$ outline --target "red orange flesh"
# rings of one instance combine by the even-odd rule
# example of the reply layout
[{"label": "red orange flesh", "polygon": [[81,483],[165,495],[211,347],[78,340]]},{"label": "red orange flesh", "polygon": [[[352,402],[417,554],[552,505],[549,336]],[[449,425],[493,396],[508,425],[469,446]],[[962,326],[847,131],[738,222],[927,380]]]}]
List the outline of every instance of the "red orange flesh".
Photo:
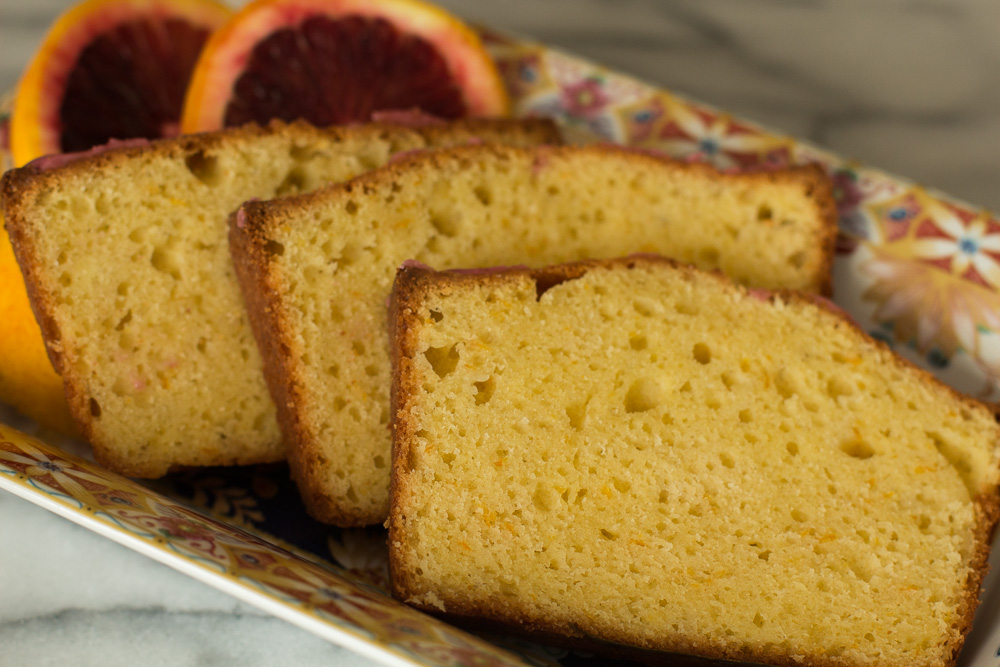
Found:
[{"label": "red orange flesh", "polygon": [[[11,156],[17,167],[42,155],[84,148],[110,134],[122,138],[142,132],[157,137],[175,133],[184,90],[195,58],[189,51],[201,48],[207,33],[224,22],[233,12],[212,0],[87,0],[68,10],[54,23],[22,77],[9,122]],[[60,379],[50,364],[7,234],[0,228],[0,399],[44,426],[69,434],[75,433]],[[122,62],[116,48],[139,53],[140,68],[153,69],[140,74],[139,80],[161,79],[173,85],[157,88],[168,99],[138,99],[135,106],[124,108],[114,100],[136,96],[136,90],[118,68],[94,81],[93,70],[79,66],[82,57]],[[156,112],[173,104],[176,113],[172,124]],[[120,94],[90,96],[81,94],[97,90]],[[184,60],[189,62],[187,73],[182,71]],[[97,126],[97,132],[79,131]],[[150,110],[143,119],[142,108]]]},{"label": "red orange flesh", "polygon": [[422,99],[433,98],[437,105],[421,110],[443,116],[499,116],[508,113],[509,102],[499,74],[475,32],[443,10],[416,0],[255,0],[210,38],[193,73],[181,123],[183,132],[206,131],[249,121],[266,122],[270,117],[301,118],[320,124],[368,120],[375,111],[420,108]]},{"label": "red orange flesh", "polygon": [[10,122],[12,157],[18,167],[40,155],[86,148],[109,139],[140,136],[136,126],[148,137],[176,135],[178,122],[152,122],[142,117],[175,106],[177,117],[195,56],[210,32],[230,18],[231,10],[213,0],[86,0],[64,13],[52,26],[20,81]]}]

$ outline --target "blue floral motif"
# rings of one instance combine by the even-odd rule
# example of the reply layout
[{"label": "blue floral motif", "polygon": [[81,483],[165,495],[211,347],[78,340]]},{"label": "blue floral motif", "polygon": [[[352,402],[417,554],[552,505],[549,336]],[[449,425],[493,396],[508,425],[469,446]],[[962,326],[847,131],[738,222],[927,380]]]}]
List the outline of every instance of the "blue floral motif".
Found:
[{"label": "blue floral motif", "polygon": [[637,123],[644,124],[652,122],[657,115],[651,110],[645,109],[635,112],[632,116],[632,120]]},{"label": "blue floral motif", "polygon": [[408,635],[419,636],[422,634],[422,630],[410,626],[403,623],[397,623],[399,622],[390,624],[390,627],[394,630],[402,634]]},{"label": "blue floral motif", "polygon": [[942,369],[948,367],[950,360],[943,352],[935,348],[929,351],[926,356],[928,363],[933,367],[937,369]]},{"label": "blue floral motif", "polygon": [[714,139],[709,137],[706,137],[699,140],[698,145],[700,151],[708,155],[714,155],[718,153],[720,149],[718,142]]},{"label": "blue floral motif", "polygon": [[538,78],[538,73],[537,69],[534,65],[527,63],[522,63],[518,73],[521,80],[528,83],[534,83]]},{"label": "blue floral motif", "polygon": [[912,217],[912,211],[905,207],[894,207],[888,213],[888,217],[895,222],[902,222]]},{"label": "blue floral motif", "polygon": [[337,601],[343,599],[347,597],[342,593],[336,590],[329,588],[321,588],[317,590],[317,593],[323,596],[332,600]]}]

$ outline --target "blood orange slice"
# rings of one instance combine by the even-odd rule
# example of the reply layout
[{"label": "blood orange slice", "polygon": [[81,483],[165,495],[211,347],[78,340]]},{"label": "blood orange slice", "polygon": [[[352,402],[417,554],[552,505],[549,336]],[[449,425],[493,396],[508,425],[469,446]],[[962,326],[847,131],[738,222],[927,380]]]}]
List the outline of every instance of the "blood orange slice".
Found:
[{"label": "blood orange slice", "polygon": [[[199,52],[211,31],[226,21],[233,12],[212,0],[88,0],[68,10],[54,23],[20,81],[9,123],[10,148],[14,164],[21,165],[44,154],[85,149],[113,138],[154,137],[176,134],[185,90]],[[0,228],[0,401],[11,405],[40,424],[69,434],[74,432],[60,379],[49,362],[7,235]]]},{"label": "blood orange slice", "polygon": [[475,32],[441,9],[416,0],[257,0],[238,13],[209,40],[195,69],[182,115],[183,132],[205,131],[252,122],[265,123],[274,117],[285,120],[304,119],[320,126],[368,120],[375,111],[417,109],[440,117],[495,116],[506,114],[510,105],[499,74]]},{"label": "blood orange slice", "polygon": [[177,135],[184,96],[197,57],[209,34],[231,16],[231,10],[213,0],[86,0],[67,11],[54,23],[20,81],[10,122],[11,148],[15,164],[20,165],[43,154],[82,150],[116,139]]}]

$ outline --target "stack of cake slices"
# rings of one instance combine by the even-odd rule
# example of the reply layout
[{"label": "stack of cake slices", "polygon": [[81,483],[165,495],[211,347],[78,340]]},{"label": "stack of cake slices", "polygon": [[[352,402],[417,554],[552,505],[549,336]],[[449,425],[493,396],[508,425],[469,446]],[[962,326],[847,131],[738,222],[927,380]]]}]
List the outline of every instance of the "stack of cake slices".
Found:
[{"label": "stack of cake slices", "polygon": [[158,477],[177,467],[258,463],[284,459],[284,448],[228,249],[228,216],[248,199],[289,196],[347,179],[383,165],[399,154],[449,145],[490,142],[536,145],[558,141],[558,130],[547,120],[469,120],[420,126],[377,124],[321,129],[302,123],[236,129],[41,159],[4,175],[2,188],[4,218],[54,368],[62,376],[71,413],[101,464],[129,476]]},{"label": "stack of cake slices", "polygon": [[604,147],[558,147],[524,148],[478,145],[410,155],[352,181],[297,198],[245,204],[232,220],[230,246],[288,449],[291,468],[313,517],[343,526],[382,523],[389,510],[390,410],[390,363],[386,304],[397,267],[411,257],[441,269],[520,264],[539,266],[592,257],[610,258],[637,252],[659,253],[712,270],[723,270],[747,285],[766,288],[780,287],[827,293],[835,222],[829,183],[816,166],[750,174],[723,174],[706,165],[678,163],[627,150]]},{"label": "stack of cake slices", "polygon": [[288,460],[310,514],[340,527],[389,523],[393,593],[412,605],[461,621],[486,623],[615,654],[639,650],[781,665],[952,665],[971,624],[1000,499],[1000,430],[991,409],[950,390],[866,336],[828,302],[836,218],[830,181],[817,165],[735,174],[610,146],[559,146],[553,126],[541,121],[476,121],[418,127],[375,125],[318,131],[303,125],[249,128],[45,161],[4,175],[3,212],[53,364],[62,375],[71,412],[104,465],[130,475],[156,477],[178,467]]}]

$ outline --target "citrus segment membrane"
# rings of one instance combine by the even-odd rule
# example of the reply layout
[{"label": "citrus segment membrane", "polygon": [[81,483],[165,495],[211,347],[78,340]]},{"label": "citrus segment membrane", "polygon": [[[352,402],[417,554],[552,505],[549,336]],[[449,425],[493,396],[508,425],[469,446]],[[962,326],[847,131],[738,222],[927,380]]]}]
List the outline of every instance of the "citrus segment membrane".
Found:
[{"label": "citrus segment membrane", "polygon": [[86,0],[67,11],[53,24],[20,81],[10,123],[12,157],[18,167],[41,155],[87,149],[117,139],[140,137],[151,138],[176,135],[187,85],[198,55],[211,32],[228,20],[232,10],[212,0]]},{"label": "citrus segment membrane", "polygon": [[321,125],[368,121],[376,111],[415,110],[446,118],[507,115],[510,104],[500,74],[477,34],[454,17],[435,6],[415,0],[257,0],[242,9],[210,38],[198,60],[185,101],[181,124],[182,132],[208,131],[251,122],[303,119]]},{"label": "citrus segment membrane", "polygon": [[84,48],[68,78],[59,111],[61,152],[85,150],[113,139],[171,137],[179,134],[179,120],[188,80],[202,46],[210,34],[210,29],[180,18],[162,19],[145,18],[122,24],[97,37]]},{"label": "citrus segment membrane", "polygon": [[226,127],[252,122],[262,123],[274,118],[285,120],[303,119],[318,125],[339,124],[370,118],[375,111],[417,108],[443,118],[459,118],[469,111],[459,87],[449,74],[446,62],[427,40],[403,33],[386,19],[355,16],[339,19],[317,16],[306,19],[299,27],[278,30],[254,47],[244,72],[237,80],[223,120]]}]

